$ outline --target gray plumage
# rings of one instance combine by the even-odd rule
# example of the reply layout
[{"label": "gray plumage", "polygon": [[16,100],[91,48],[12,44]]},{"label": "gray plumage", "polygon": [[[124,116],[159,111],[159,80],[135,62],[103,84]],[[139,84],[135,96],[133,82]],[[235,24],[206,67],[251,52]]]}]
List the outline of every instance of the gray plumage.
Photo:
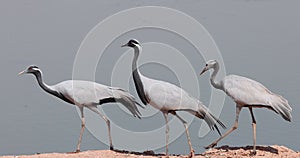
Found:
[{"label": "gray plumage", "polygon": [[132,72],[136,90],[140,98],[145,105],[149,104],[163,113],[166,123],[166,155],[168,155],[168,145],[169,133],[168,120],[167,116],[169,112],[170,113],[176,116],[183,124],[185,128],[189,146],[190,148],[190,157],[194,156],[194,150],[193,150],[189,135],[188,130],[187,122],[178,115],[175,111],[185,111],[201,119],[204,119],[210,128],[211,130],[216,129],[221,136],[221,134],[217,125],[218,123],[222,128],[226,128],[224,124],[209,112],[209,110],[197,99],[193,97],[181,88],[173,84],[163,81],[155,80],[142,75],[137,67],[137,60],[139,55],[141,51],[141,46],[137,40],[133,39],[127,43],[123,45],[134,49],[134,55],[132,63]]},{"label": "gray plumage", "polygon": [[229,96],[236,102],[236,117],[235,122],[232,128],[228,130],[225,134],[205,148],[211,148],[217,145],[218,142],[228,135],[238,127],[238,121],[240,112],[243,107],[248,107],[252,118],[253,134],[253,154],[256,154],[256,121],[253,112],[253,108],[268,108],[281,115],[281,117],[287,121],[291,121],[292,118],[291,113],[292,109],[289,104],[287,100],[281,96],[277,94],[273,93],[260,83],[254,80],[245,77],[234,75],[230,75],[226,76],[223,80],[219,81],[214,81],[219,69],[219,63],[215,60],[211,60],[206,63],[205,67],[200,75],[209,70],[213,68],[213,72],[210,78],[210,83],[211,81],[212,86],[225,92]]},{"label": "gray plumage", "polygon": [[89,81],[73,80],[67,80],[51,86],[48,85],[43,82],[42,71],[36,66],[29,66],[27,69],[19,73],[20,74],[29,73],[34,74],[41,88],[47,92],[71,104],[78,106],[80,110],[81,114],[82,125],[76,152],[80,152],[80,146],[85,125],[84,115],[83,110],[84,107],[87,108],[101,116],[104,119],[108,126],[108,130],[110,145],[110,149],[113,149],[112,141],[111,137],[110,128],[110,123],[108,119],[105,115],[101,114],[97,108],[97,106],[102,104],[114,102],[118,102],[122,104],[131,112],[134,117],[140,118],[141,115],[136,105],[136,104],[142,107],[139,103],[137,103],[132,95],[126,91],[120,88],[112,87]]}]

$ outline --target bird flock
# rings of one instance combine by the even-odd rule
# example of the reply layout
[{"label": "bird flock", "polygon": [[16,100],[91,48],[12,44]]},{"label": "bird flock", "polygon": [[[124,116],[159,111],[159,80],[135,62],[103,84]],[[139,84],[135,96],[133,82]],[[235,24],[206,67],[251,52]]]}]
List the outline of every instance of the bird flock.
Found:
[{"label": "bird flock", "polygon": [[[165,120],[166,128],[166,150],[165,154],[168,156],[169,133],[168,114],[173,115],[181,121],[184,126],[190,151],[189,157],[194,157],[194,150],[190,138],[187,122],[177,114],[177,111],[184,111],[204,120],[211,130],[216,130],[220,136],[218,139],[206,147],[206,149],[215,147],[217,143],[233,131],[238,128],[238,121],[240,112],[243,107],[248,108],[252,119],[253,137],[253,149],[252,153],[256,155],[256,121],[253,112],[253,108],[266,108],[271,110],[278,114],[285,120],[290,122],[292,118],[291,113],[292,109],[287,100],[278,94],[273,93],[260,83],[251,79],[245,77],[234,75],[229,75],[218,81],[214,80],[219,70],[219,63],[215,60],[209,60],[200,74],[201,75],[207,71],[213,69],[210,79],[210,83],[215,88],[224,91],[229,97],[233,99],[236,104],[236,117],[233,126],[226,132],[222,136],[219,127],[226,129],[225,125],[216,116],[215,117],[203,103],[189,94],[181,88],[173,84],[163,81],[157,80],[144,76],[139,70],[137,62],[141,51],[141,44],[135,39],[131,39],[121,47],[126,47],[133,48],[134,52],[132,63],[132,74],[135,88],[139,98],[144,105],[150,105],[161,111]],[[134,117],[140,118],[142,117],[138,107],[143,108],[145,107],[137,102],[135,98],[127,91],[121,88],[108,86],[89,81],[75,80],[67,80],[51,86],[43,82],[43,75],[41,69],[33,65],[18,74],[33,74],[36,78],[39,85],[46,92],[59,98],[68,103],[75,105],[79,108],[81,117],[81,128],[75,152],[80,152],[80,146],[85,126],[84,108],[86,108],[96,113],[104,120],[107,125],[110,149],[114,150],[111,133],[110,120],[96,108],[98,106],[107,103],[111,103],[116,102],[120,103],[128,109]]]}]

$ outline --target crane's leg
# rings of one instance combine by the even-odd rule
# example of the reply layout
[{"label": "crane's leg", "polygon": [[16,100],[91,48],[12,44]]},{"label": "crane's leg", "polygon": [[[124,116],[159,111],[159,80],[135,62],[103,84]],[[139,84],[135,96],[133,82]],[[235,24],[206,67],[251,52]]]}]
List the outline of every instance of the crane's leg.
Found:
[{"label": "crane's leg", "polygon": [[100,112],[97,108],[96,106],[89,106],[86,108],[88,108],[92,111],[96,113],[102,117],[106,123],[108,127],[108,133],[110,145],[110,150],[111,150],[115,149],[113,147],[112,141],[111,132],[110,122],[106,116],[100,113]]},{"label": "crane's leg", "polygon": [[240,112],[242,108],[241,106],[237,105],[236,108],[236,117],[235,122],[231,129],[228,130],[225,134],[215,141],[208,146],[204,148],[207,149],[212,148],[217,145],[217,143],[228,135],[233,131],[237,129],[238,127],[238,121]]},{"label": "crane's leg", "polygon": [[168,117],[168,113],[164,113],[163,111],[164,120],[165,118],[166,128],[166,132],[165,130],[166,134],[166,156],[170,155],[168,153],[169,136],[169,132]]},{"label": "crane's leg", "polygon": [[183,124],[184,125],[187,137],[189,146],[190,148],[190,157],[194,157],[194,150],[193,150],[189,134],[188,129],[187,122],[184,120],[178,115],[177,114],[174,110],[174,112],[172,114],[176,116]]},{"label": "crane's leg", "polygon": [[80,133],[79,139],[77,144],[77,148],[75,152],[80,152],[80,147],[82,139],[82,138],[84,131],[85,125],[85,121],[84,116],[83,107],[79,107],[81,114],[81,121],[82,121]]},{"label": "crane's leg", "polygon": [[252,154],[256,155],[256,122],[253,112],[252,107],[249,107],[249,109],[252,119],[253,134],[253,153]]}]

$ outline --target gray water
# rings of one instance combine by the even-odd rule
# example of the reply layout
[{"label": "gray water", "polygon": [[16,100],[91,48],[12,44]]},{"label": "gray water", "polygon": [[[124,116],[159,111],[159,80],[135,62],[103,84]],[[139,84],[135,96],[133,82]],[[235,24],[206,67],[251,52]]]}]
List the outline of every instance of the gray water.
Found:
[{"label": "gray water", "polygon": [[[298,83],[300,79],[299,62],[300,38],[299,1],[295,0],[284,1],[280,0],[269,1],[265,0],[260,1],[252,0],[238,1],[234,0],[224,1],[169,1],[165,2],[155,1],[118,1],[102,2],[90,1],[84,3],[80,1],[21,1],[1,0],[0,5],[0,17],[1,21],[0,30],[0,69],[1,75],[0,82],[2,92],[1,96],[0,125],[0,155],[15,154],[30,154],[40,152],[67,152],[75,150],[80,128],[80,120],[75,108],[45,93],[37,84],[33,76],[18,76],[17,73],[32,64],[36,64],[43,70],[46,83],[53,84],[64,80],[71,79],[74,59],[80,44],[86,35],[92,28],[106,17],[123,10],[137,6],[154,5],[169,7],[182,11],[199,21],[209,32],[216,42],[222,54],[227,72],[253,78],[261,82],[271,90],[284,96],[293,107],[293,118],[291,123],[285,121],[278,115],[268,110],[258,109],[254,111],[257,122],[257,144],[268,145],[276,144],[288,146],[294,150],[300,150],[299,145],[300,120],[298,103],[300,102],[299,94],[300,90]],[[124,43],[133,36],[143,42],[159,42],[166,43],[179,49],[189,60],[195,71],[200,72],[205,63],[203,59],[188,42],[174,34],[165,31],[153,29],[141,29],[124,34],[114,41],[107,49],[97,68],[96,81],[101,83],[110,85],[110,75],[112,68],[120,55],[119,43]],[[124,115],[115,115],[115,108],[104,106],[115,122],[119,122],[122,126],[139,131],[144,131],[164,125],[163,116],[158,113],[150,118],[139,120],[131,118],[124,120]],[[243,110],[240,115],[239,128],[217,145],[252,145],[252,132],[250,116],[248,110]],[[165,67],[153,64],[144,65],[141,69],[145,75],[178,84],[175,74]],[[199,124],[203,121],[195,120],[190,127],[190,133],[193,145],[197,153],[204,151],[203,147],[218,137],[217,132],[212,132],[203,138],[198,138]],[[230,98],[226,97],[225,105],[222,111],[220,118],[229,128],[233,123],[235,115],[235,104]],[[87,131],[84,135],[81,150],[97,149],[109,149],[106,145],[100,142]],[[189,153],[185,135],[181,137],[170,145],[170,153]],[[209,102],[210,90],[208,79],[208,73],[199,79],[201,90],[201,99],[207,106]],[[130,92],[136,96],[132,82],[130,83]],[[164,152],[165,148],[160,148],[156,152]],[[144,111],[150,110],[149,105]],[[126,19],[119,24],[126,23]]]}]

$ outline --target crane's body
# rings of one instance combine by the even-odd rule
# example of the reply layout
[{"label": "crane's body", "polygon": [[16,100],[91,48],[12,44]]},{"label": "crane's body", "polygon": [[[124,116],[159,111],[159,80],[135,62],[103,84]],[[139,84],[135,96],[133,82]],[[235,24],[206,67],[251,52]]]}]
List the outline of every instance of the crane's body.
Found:
[{"label": "crane's body", "polygon": [[[152,79],[145,76],[140,73],[141,79],[142,82],[144,86],[144,90],[149,104],[155,108],[165,113],[171,112],[174,111],[185,111],[190,113],[202,119],[206,119],[209,126],[212,129],[216,128],[216,130],[220,133],[218,128],[215,124],[217,120],[213,115],[209,113],[208,109],[204,106],[202,102],[190,95],[184,90],[175,85],[168,82]],[[206,113],[207,115],[207,120],[205,117]],[[223,126],[222,122],[221,125]]]},{"label": "crane's body", "polygon": [[280,95],[273,93],[260,83],[254,80],[244,77],[236,75],[228,75],[223,79],[224,89],[227,95],[231,97],[234,101],[246,106],[250,106],[258,108],[267,108],[272,110],[281,115],[285,120],[290,121],[292,117],[290,113],[292,109],[288,103],[288,101]]},{"label": "crane's body", "polygon": [[[159,110],[165,111],[181,109],[190,109],[197,110],[198,108],[198,104],[202,104],[195,99],[190,96],[187,92],[180,88],[175,85],[163,81],[151,79],[140,74],[141,78],[142,83],[143,82],[145,93],[149,101],[149,104]],[[160,92],[158,93],[153,93],[155,92]]]},{"label": "crane's body", "polygon": [[117,102],[121,103],[131,112],[133,116],[140,118],[140,113],[136,105],[137,104],[139,105],[131,94],[120,88],[112,87],[89,81],[73,80],[67,80],[51,86],[48,85],[43,82],[42,73],[40,69],[36,66],[31,66],[18,74],[31,73],[36,76],[38,83],[42,89],[51,94],[63,100],[68,103],[78,106],[80,110],[81,114],[81,118],[82,124],[79,138],[76,151],[74,152],[80,152],[80,146],[85,126],[85,123],[83,109],[87,108],[101,116],[107,124],[109,137],[110,147],[111,151],[113,148],[110,130],[110,122],[106,116],[100,113],[96,106],[106,103]]},{"label": "crane's body", "polygon": [[236,102],[236,117],[235,122],[232,128],[225,133],[225,134],[205,148],[211,148],[217,145],[218,142],[228,135],[238,127],[238,120],[240,112],[243,107],[247,107],[249,110],[252,118],[253,134],[253,154],[256,154],[256,121],[253,112],[252,108],[266,108],[271,110],[279,114],[283,118],[287,121],[291,121],[292,116],[291,115],[292,108],[290,106],[287,100],[281,96],[277,94],[273,93],[260,83],[254,80],[244,77],[236,75],[230,75],[226,76],[223,80],[219,81],[215,81],[215,78],[219,69],[219,63],[215,60],[209,60],[200,75],[209,70],[209,69],[213,69],[213,72],[210,78],[210,82],[214,87],[223,91]]},{"label": "crane's body", "polygon": [[[134,97],[123,89],[116,87],[111,87],[97,83],[89,81],[75,80],[67,80],[52,86],[50,86],[54,89],[55,89],[66,97],[73,104],[78,106],[79,107],[96,107],[105,103],[114,102],[120,102],[120,100],[124,99],[123,97],[128,98],[126,99],[132,100],[132,103],[134,103]],[[134,116],[139,117],[140,114],[136,106],[129,105],[131,106],[125,106],[133,115]]]},{"label": "crane's body", "polygon": [[136,90],[141,100],[145,105],[149,104],[163,113],[166,123],[166,155],[168,155],[168,141],[169,137],[168,133],[169,131],[167,114],[170,113],[174,115],[183,123],[186,130],[186,134],[187,136],[190,149],[190,156],[193,157],[194,155],[194,151],[191,144],[189,135],[188,131],[187,122],[182,119],[175,111],[185,111],[190,113],[201,119],[203,119],[207,122],[208,126],[212,129],[216,129],[220,133],[220,132],[216,124],[217,123],[225,128],[222,122],[212,115],[202,103],[198,100],[191,96],[185,91],[177,86],[167,82],[153,79],[149,78],[145,76],[140,73],[137,67],[137,61],[139,54],[141,51],[141,47],[136,40],[131,40],[126,44],[122,46],[132,47],[134,50],[134,56],[132,64],[132,72]]},{"label": "crane's body", "polygon": [[112,97],[113,89],[107,86],[92,82],[88,81],[74,80],[67,80],[69,81],[64,81],[55,85],[51,86],[52,87],[56,90],[60,92],[70,101],[74,104],[78,106],[94,106],[99,104],[103,99]]}]

